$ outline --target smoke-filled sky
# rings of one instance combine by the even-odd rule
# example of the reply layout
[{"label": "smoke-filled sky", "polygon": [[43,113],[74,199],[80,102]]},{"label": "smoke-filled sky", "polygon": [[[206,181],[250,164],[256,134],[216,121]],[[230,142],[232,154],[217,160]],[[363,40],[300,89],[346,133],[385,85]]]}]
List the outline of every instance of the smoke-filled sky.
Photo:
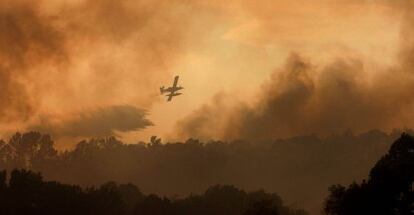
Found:
[{"label": "smoke-filled sky", "polygon": [[[4,137],[17,130],[35,129],[50,133],[58,140],[117,135],[128,141],[148,140],[152,134],[171,140],[192,137],[207,139],[263,139],[313,133],[325,134],[351,130],[358,132],[374,128],[385,129],[412,127],[414,81],[413,42],[414,16],[410,14],[414,6],[411,0],[296,0],[220,1],[154,0],[150,1],[128,0],[37,0],[0,0],[0,127]],[[168,104],[159,93],[159,86],[171,84],[174,75],[181,75],[180,83],[184,88],[183,95],[175,98]]]}]

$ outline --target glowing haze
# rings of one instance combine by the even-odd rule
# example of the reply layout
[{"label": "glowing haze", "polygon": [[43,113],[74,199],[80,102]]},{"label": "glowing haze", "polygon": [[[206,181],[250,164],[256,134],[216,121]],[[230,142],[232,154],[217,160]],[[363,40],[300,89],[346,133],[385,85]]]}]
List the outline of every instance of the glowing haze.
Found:
[{"label": "glowing haze", "polygon": [[[302,0],[214,1],[157,0],[149,1],[125,0],[78,0],[74,1],[56,0],[0,0],[0,102],[0,128],[4,136],[17,130],[35,129],[54,134],[56,139],[117,135],[128,141],[147,140],[150,135],[157,135],[169,139],[181,139],[190,137],[230,139],[245,138],[250,139],[271,138],[312,133],[325,134],[349,129],[358,132],[374,128],[385,129],[412,127],[414,80],[413,30],[414,18],[409,13],[414,7],[412,1],[326,0],[308,1]],[[170,84],[175,74],[181,76],[180,83],[185,87],[184,94],[167,103],[159,94],[158,86]]]}]

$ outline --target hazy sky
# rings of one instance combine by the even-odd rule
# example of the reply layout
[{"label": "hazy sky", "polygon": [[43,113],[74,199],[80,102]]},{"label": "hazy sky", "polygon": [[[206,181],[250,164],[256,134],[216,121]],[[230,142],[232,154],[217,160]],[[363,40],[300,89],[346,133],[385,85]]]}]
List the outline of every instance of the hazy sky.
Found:
[{"label": "hazy sky", "polygon": [[[191,136],[206,138],[232,138],[262,135],[258,130],[279,136],[323,131],[336,132],[347,128],[359,131],[373,127],[384,129],[410,126],[412,99],[404,99],[414,87],[411,75],[404,74],[413,66],[408,64],[412,43],[409,38],[413,18],[405,12],[412,7],[411,1],[297,0],[220,1],[156,0],[149,1],[121,0],[43,0],[39,1],[21,0],[0,0],[0,63],[1,95],[0,128],[5,136],[17,130],[36,129],[51,133],[60,140],[117,134],[127,141],[148,140],[152,134],[168,139],[179,139]],[[174,75],[180,75],[180,83],[184,88],[183,95],[175,98],[169,104],[159,93],[159,86],[171,84]],[[372,108],[373,115],[366,115],[374,119],[378,115],[386,115],[376,120],[360,119],[368,123],[346,123],[331,131],[332,123],[328,119],[359,121],[359,117]],[[304,86],[311,95],[303,97],[291,91],[298,86]],[[288,111],[298,106],[306,107],[296,111],[308,113],[304,115],[278,110],[283,104]],[[305,75],[295,76],[296,64],[306,69]],[[290,121],[294,123],[281,128],[272,124]],[[347,82],[351,89],[338,88],[337,83]],[[297,97],[301,102],[284,101],[284,97]],[[356,103],[356,108],[331,110]],[[398,89],[384,94],[393,83]],[[333,101],[350,99],[349,103],[338,104]],[[269,126],[251,128],[245,123]],[[263,118],[270,118],[272,122],[262,123]],[[397,106],[392,114],[389,110],[393,104]],[[310,103],[300,100],[309,98]],[[329,85],[333,79],[337,84]]]}]

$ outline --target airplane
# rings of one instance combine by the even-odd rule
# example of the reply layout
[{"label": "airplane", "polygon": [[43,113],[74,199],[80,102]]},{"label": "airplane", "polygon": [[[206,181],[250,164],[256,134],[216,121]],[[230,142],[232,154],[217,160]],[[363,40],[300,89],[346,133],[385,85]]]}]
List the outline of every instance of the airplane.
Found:
[{"label": "airplane", "polygon": [[160,89],[161,95],[165,93],[170,93],[166,95],[168,98],[167,100],[168,102],[171,101],[174,96],[177,96],[183,94],[181,93],[176,92],[185,88],[182,87],[177,85],[179,77],[180,76],[175,76],[173,86],[166,89],[165,88],[164,86],[160,87]]}]

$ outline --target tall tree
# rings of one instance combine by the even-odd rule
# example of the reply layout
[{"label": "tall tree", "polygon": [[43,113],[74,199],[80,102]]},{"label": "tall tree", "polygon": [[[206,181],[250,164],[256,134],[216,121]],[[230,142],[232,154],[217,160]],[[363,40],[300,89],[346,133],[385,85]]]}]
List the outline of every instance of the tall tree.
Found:
[{"label": "tall tree", "polygon": [[370,172],[368,181],[364,181],[360,184],[355,183],[346,188],[340,185],[335,185],[330,188],[330,194],[326,201],[324,210],[327,215],[342,215],[375,214],[380,215],[393,214],[404,215],[413,214],[414,210],[414,193],[413,189],[414,177],[414,138],[407,134],[402,134],[400,138],[393,143],[388,153],[379,160]]}]

